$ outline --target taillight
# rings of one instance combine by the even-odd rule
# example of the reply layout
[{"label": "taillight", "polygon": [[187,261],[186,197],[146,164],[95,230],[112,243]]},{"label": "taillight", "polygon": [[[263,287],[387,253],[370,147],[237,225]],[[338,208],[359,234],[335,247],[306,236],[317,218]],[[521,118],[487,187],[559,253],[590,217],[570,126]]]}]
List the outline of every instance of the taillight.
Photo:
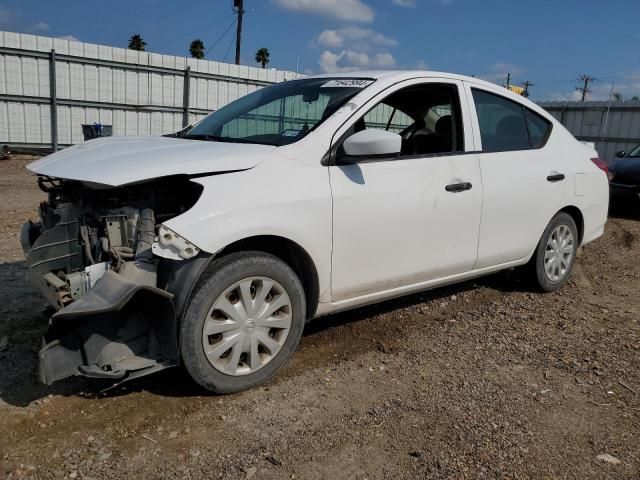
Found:
[{"label": "taillight", "polygon": [[604,161],[599,158],[595,157],[597,158],[591,158],[591,161],[606,174],[608,179],[611,180],[612,175],[609,171],[608,165]]}]

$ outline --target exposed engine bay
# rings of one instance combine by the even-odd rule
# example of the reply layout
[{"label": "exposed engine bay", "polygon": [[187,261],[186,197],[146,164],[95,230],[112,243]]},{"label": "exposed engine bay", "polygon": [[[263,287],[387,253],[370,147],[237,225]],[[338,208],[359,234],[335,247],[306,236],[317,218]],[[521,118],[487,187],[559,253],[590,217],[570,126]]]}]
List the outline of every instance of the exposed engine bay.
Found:
[{"label": "exposed engine bay", "polygon": [[197,259],[200,253],[198,248],[166,227],[161,223],[189,210],[199,198],[202,187],[183,175],[162,178],[139,184],[115,188],[38,176],[39,187],[48,194],[48,200],[40,205],[38,222],[29,222],[22,227],[21,241],[32,280],[57,312],[53,314],[40,357],[40,379],[47,384],[74,375],[119,379],[131,378],[177,364],[178,356],[174,297],[176,290],[173,286],[180,271]]}]

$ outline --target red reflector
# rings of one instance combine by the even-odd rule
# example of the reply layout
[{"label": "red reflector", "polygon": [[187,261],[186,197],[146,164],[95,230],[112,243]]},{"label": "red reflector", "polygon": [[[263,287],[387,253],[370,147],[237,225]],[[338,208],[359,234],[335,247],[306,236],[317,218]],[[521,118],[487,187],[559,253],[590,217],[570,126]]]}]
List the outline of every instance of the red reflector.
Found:
[{"label": "red reflector", "polygon": [[606,173],[607,173],[608,175],[609,171],[607,164],[604,161],[599,158],[591,158],[591,160],[595,165]]}]

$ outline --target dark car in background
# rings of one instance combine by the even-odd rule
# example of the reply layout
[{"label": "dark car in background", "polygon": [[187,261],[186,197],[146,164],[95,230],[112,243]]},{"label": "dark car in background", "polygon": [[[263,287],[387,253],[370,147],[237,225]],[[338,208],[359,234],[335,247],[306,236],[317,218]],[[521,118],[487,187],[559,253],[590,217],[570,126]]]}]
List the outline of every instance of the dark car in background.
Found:
[{"label": "dark car in background", "polygon": [[610,168],[610,176],[611,180],[610,184],[611,204],[614,206],[622,206],[631,202],[638,202],[640,199],[640,145],[638,145],[628,151],[621,151],[616,153],[617,160]]}]

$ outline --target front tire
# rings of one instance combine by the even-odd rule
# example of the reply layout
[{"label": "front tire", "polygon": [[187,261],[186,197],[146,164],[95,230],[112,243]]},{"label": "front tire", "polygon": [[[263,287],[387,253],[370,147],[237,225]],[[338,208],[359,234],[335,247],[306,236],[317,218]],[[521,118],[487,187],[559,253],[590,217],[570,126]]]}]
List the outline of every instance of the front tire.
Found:
[{"label": "front tire", "polygon": [[214,260],[196,286],[186,311],[181,329],[180,345],[185,367],[193,379],[205,389],[218,393],[235,393],[267,382],[283,364],[291,358],[300,340],[304,326],[306,309],[304,292],[301,282],[293,270],[279,258],[262,252],[239,252]]},{"label": "front tire", "polygon": [[575,221],[570,215],[564,212],[559,212],[551,221],[545,230],[539,242],[532,260],[532,265],[537,286],[545,292],[553,292],[559,290],[568,280],[575,262],[579,239]]}]

